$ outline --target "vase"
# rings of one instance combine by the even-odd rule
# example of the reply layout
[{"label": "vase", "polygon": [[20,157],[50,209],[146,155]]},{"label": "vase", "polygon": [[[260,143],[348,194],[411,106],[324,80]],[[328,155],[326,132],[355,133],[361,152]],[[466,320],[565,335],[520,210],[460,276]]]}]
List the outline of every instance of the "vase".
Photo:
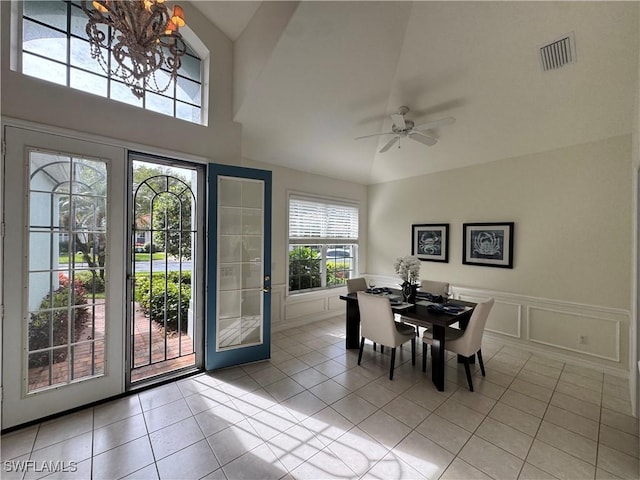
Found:
[{"label": "vase", "polygon": [[416,299],[417,288],[417,284],[415,284],[405,281],[402,285],[402,290],[404,302],[409,303],[415,303]]}]

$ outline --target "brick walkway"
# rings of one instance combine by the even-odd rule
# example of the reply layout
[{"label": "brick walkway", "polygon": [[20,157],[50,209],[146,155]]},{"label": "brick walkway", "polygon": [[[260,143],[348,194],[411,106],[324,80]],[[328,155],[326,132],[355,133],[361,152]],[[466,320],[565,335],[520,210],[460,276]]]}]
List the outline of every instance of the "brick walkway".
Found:
[{"label": "brick walkway", "polygon": [[166,353],[165,349],[165,337],[163,328],[156,323],[149,320],[136,305],[136,310],[134,330],[134,368],[131,373],[131,381],[133,382],[195,364],[195,357],[192,338],[185,334],[167,333],[166,338]]},{"label": "brick walkway", "polygon": [[[134,341],[134,368],[131,373],[131,381],[135,382],[191,365],[195,364],[195,357],[192,339],[188,335],[166,334],[166,357],[165,353],[165,337],[163,329],[154,322],[150,321],[136,305]],[[73,361],[73,379],[78,379],[89,376],[102,374],[104,370],[104,305],[95,307],[95,342],[89,342],[72,347]],[[51,382],[48,367],[38,367],[29,369],[29,392],[52,385],[68,383],[69,375],[69,364],[67,360],[54,363],[51,369]],[[84,341],[92,339],[92,330],[90,325],[85,327],[79,337],[79,341]],[[92,366],[92,347],[95,351],[94,362]],[[150,352],[151,345],[151,359],[149,358]]]}]

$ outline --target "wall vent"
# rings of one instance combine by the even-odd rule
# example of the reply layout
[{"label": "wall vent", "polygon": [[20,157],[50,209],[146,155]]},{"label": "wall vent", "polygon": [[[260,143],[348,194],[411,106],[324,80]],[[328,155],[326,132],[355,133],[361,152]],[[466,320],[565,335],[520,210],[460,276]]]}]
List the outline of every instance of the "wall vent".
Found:
[{"label": "wall vent", "polygon": [[573,32],[572,32],[546,45],[539,47],[539,53],[542,70],[547,71],[558,69],[572,63],[576,62],[575,40]]}]

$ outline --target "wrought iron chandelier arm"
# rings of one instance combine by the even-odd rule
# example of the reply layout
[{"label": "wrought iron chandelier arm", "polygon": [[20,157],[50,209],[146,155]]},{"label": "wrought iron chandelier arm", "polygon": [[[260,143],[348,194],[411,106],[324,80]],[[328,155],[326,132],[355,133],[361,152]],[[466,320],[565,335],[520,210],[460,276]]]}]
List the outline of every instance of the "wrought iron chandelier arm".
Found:
[{"label": "wrought iron chandelier arm", "polygon": [[[162,94],[176,79],[178,70],[181,66],[181,57],[186,53],[187,47],[178,30],[179,25],[185,25],[182,10],[179,6],[174,6],[174,17],[172,17],[166,5],[155,0],[93,0],[93,10],[87,6],[87,0],[81,0],[81,7],[88,17],[86,32],[90,42],[92,58],[96,58],[107,75],[120,78],[129,86],[136,97],[142,98],[146,89]],[[169,80],[164,88],[159,87],[155,75],[156,71],[164,67],[169,72]],[[110,50],[115,65],[110,66],[103,56],[103,50]],[[110,28],[110,33],[105,34],[97,25],[104,25]]]}]

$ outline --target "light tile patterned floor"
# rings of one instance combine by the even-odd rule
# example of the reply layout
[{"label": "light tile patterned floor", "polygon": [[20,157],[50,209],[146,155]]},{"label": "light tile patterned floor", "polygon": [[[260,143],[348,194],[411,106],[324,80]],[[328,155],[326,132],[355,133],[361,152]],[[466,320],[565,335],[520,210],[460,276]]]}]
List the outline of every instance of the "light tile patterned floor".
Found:
[{"label": "light tile patterned floor", "polygon": [[382,355],[367,345],[362,365],[357,367],[357,351],[344,350],[344,318],[338,318],[274,334],[271,361],[195,376],[2,436],[2,479],[37,478],[49,473],[31,470],[25,474],[8,471],[9,460],[31,460],[36,468],[48,462],[77,462],[76,472],[57,473],[47,478],[142,479],[316,479],[341,478],[392,479],[638,479],[638,420],[630,416],[628,381],[485,341],[483,350],[488,377],[474,376],[475,393],[468,392],[462,367],[451,357],[448,362],[446,392],[436,392],[428,376],[411,365],[409,345],[397,354],[399,363],[393,381],[388,380],[389,351]]}]

